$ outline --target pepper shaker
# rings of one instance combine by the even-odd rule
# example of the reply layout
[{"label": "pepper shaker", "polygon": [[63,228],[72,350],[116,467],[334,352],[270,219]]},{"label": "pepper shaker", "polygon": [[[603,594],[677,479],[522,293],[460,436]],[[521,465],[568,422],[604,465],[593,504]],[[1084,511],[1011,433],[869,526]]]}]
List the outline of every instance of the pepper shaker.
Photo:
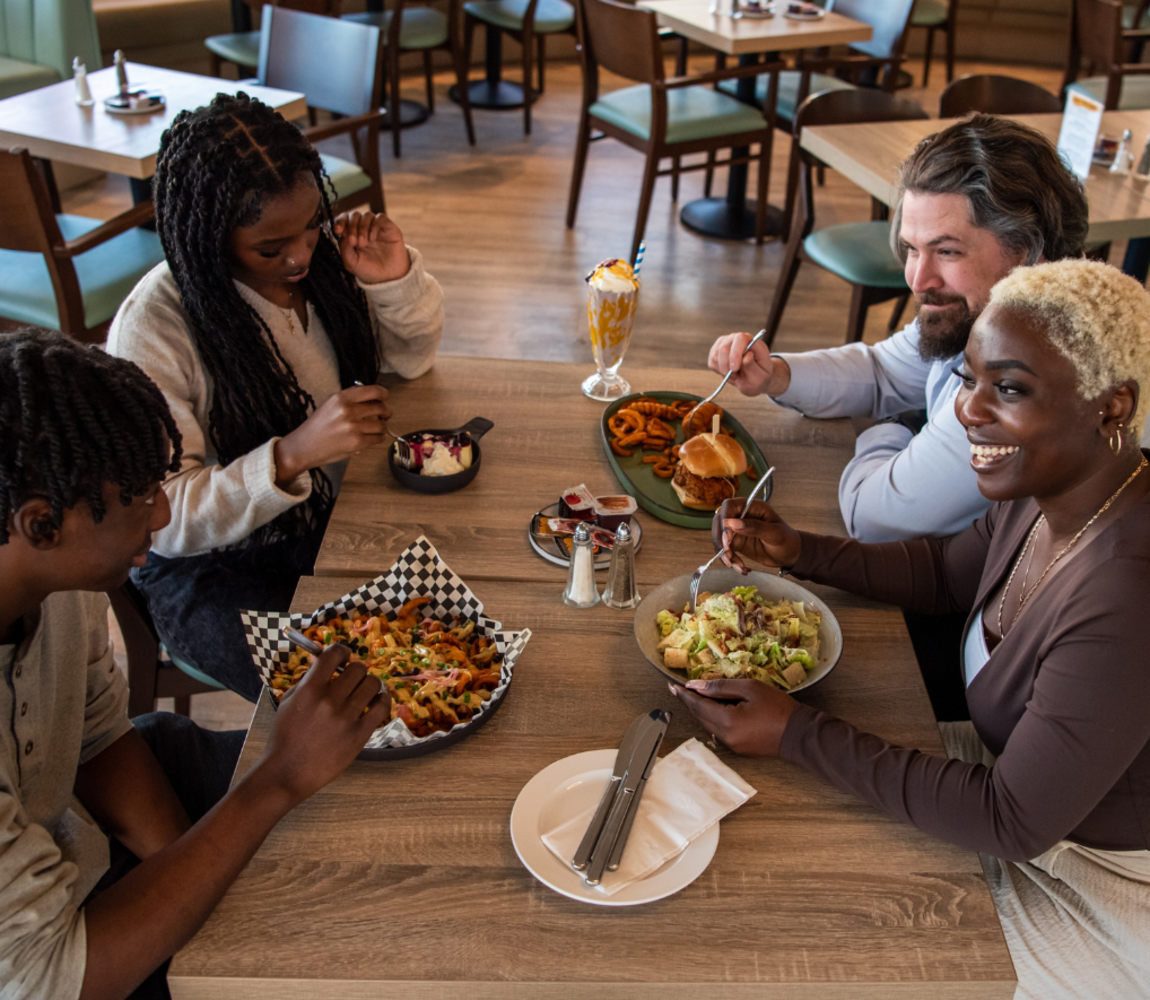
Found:
[{"label": "pepper shaker", "polygon": [[75,103],[82,107],[91,107],[94,103],[87,77],[86,65],[78,56],[73,59],[73,69],[76,92]]},{"label": "pepper shaker", "polygon": [[1150,136],[1148,136],[1140,159],[1138,165],[1135,170],[1135,176],[1141,180],[1150,180]]},{"label": "pepper shaker", "polygon": [[570,562],[568,581],[563,594],[563,602],[569,606],[581,608],[591,607],[601,600],[597,588],[594,573],[593,547],[589,525],[582,521],[576,528]]},{"label": "pepper shaker", "polygon": [[119,90],[119,96],[122,101],[127,102],[130,97],[129,85],[126,68],[126,58],[121,48],[114,51],[114,63]]},{"label": "pepper shaker", "polygon": [[640,601],[635,576],[635,550],[633,537],[627,523],[623,522],[617,527],[608,576],[608,582],[602,598],[604,603],[612,608],[623,609],[634,608]]},{"label": "pepper shaker", "polygon": [[1126,129],[1123,133],[1121,142],[1110,169],[1111,173],[1122,175],[1129,174],[1134,159],[1134,155],[1131,149],[1132,141],[1132,130]]}]

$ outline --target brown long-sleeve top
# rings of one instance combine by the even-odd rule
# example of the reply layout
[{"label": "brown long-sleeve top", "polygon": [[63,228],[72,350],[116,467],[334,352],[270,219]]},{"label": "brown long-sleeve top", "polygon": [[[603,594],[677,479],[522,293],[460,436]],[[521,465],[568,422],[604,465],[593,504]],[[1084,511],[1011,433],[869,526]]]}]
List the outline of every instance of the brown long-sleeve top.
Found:
[{"label": "brown long-sleeve top", "polygon": [[[935,837],[1009,860],[1032,859],[1064,839],[1104,850],[1150,849],[1150,500],[1149,496],[1074,553],[1027,606],[967,689],[968,706],[977,732],[998,761],[992,768],[939,758],[892,744],[801,703],[786,724],[780,755]],[[802,555],[792,574],[923,613],[974,612],[1005,578],[1039,512],[1032,499],[996,505],[970,528],[949,538],[877,544],[802,533]]]}]

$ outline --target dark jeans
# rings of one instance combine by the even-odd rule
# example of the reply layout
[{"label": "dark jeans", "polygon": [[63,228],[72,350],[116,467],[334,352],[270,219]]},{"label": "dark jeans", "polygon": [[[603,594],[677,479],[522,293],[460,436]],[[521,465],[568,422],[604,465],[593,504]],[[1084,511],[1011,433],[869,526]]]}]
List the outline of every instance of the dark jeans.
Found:
[{"label": "dark jeans", "polygon": [[[202,729],[187,718],[169,713],[151,713],[134,718],[133,725],[153,751],[193,823],[202,818],[227,792],[246,735],[245,731],[213,732]],[[128,873],[139,863],[139,859],[114,838],[110,838],[111,866],[85,900],[85,905]],[[129,1000],[170,1000],[166,978],[169,962],[165,961],[131,995]]]},{"label": "dark jeans", "polygon": [[1150,237],[1132,238],[1128,243],[1122,267],[1123,272],[1144,284],[1150,271]]},{"label": "dark jeans", "polygon": [[150,552],[146,566],[133,572],[135,582],[142,592],[160,637],[169,650],[198,670],[255,703],[263,686],[250,652],[239,611],[287,612],[300,575],[310,574],[322,535],[322,528],[312,538],[241,550],[217,550],[197,556],[169,559]]},{"label": "dark jeans", "polygon": [[961,647],[966,614],[923,615],[903,609],[903,613],[922,676],[937,720],[941,722],[968,721],[970,716],[966,700]]}]

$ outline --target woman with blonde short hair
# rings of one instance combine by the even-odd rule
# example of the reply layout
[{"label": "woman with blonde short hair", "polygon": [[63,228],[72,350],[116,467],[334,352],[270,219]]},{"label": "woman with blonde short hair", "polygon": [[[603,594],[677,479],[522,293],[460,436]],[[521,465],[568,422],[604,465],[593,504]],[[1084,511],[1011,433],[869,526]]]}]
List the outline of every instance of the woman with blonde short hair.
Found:
[{"label": "woman with blonde short hair", "polygon": [[952,537],[876,545],[800,532],[783,523],[767,504],[728,500],[715,517],[714,536],[736,569],[748,557],[806,578],[926,613],[967,612],[961,660],[972,722],[943,725],[950,761],[890,744],[754,680],[699,680],[675,692],[707,728],[739,753],[780,755],[929,834],[980,852],[1019,978],[1019,998],[1150,997],[1150,700],[1145,619],[1150,597],[1150,469],[1137,441],[1150,394],[1150,293],[1109,265],[1078,259],[1017,269],[996,285],[965,349],[955,413],[966,430],[980,491],[995,504],[981,520]]}]

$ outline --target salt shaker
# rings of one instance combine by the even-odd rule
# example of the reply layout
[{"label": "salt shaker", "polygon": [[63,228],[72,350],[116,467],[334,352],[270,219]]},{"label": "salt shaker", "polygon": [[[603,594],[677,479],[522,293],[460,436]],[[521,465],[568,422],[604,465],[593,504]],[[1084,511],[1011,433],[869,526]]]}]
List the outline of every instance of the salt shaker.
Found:
[{"label": "salt shaker", "polygon": [[86,65],[78,56],[73,59],[73,69],[76,92],[75,103],[82,107],[91,107],[94,103],[87,77]]},{"label": "salt shaker", "polygon": [[635,576],[635,550],[633,538],[628,524],[624,522],[617,527],[608,576],[608,581],[603,596],[603,602],[608,606],[619,609],[626,609],[636,607],[640,601]]},{"label": "salt shaker", "polygon": [[1134,155],[1131,149],[1132,141],[1132,130],[1126,129],[1123,133],[1121,142],[1110,169],[1111,173],[1123,175],[1129,174],[1134,159]]},{"label": "salt shaker", "polygon": [[1141,180],[1150,180],[1150,135],[1148,137],[1135,172],[1135,176]]},{"label": "salt shaker", "polygon": [[589,526],[585,521],[578,525],[574,534],[574,542],[570,562],[568,581],[563,594],[564,603],[573,607],[584,608],[593,606],[600,601],[594,574],[593,547]]}]

